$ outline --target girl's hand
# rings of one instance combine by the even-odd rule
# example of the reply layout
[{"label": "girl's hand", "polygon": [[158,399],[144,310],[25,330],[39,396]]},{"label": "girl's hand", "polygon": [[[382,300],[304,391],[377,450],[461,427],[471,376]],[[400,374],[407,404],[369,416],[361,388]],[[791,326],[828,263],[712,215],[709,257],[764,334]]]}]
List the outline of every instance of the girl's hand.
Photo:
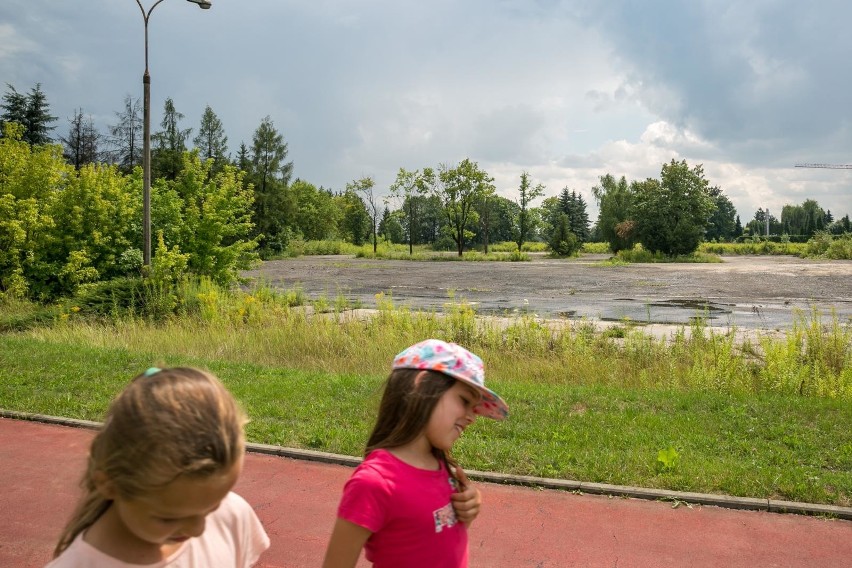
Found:
[{"label": "girl's hand", "polygon": [[464,471],[461,467],[457,467],[456,472],[457,478],[461,486],[461,491],[452,494],[451,498],[457,519],[468,526],[475,520],[479,513],[481,502],[481,495],[478,489],[471,484]]}]

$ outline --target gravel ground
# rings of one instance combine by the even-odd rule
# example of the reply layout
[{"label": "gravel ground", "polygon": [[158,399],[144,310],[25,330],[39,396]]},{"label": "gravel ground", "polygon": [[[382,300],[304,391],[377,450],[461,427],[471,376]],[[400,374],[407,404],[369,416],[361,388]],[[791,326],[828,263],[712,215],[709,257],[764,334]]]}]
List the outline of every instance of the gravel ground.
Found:
[{"label": "gravel ground", "polygon": [[324,295],[332,301],[340,294],[368,309],[375,306],[376,293],[390,294],[398,305],[440,310],[451,296],[473,303],[480,314],[495,315],[529,313],[545,318],[585,319],[603,322],[629,320],[651,324],[687,324],[697,316],[706,316],[710,326],[779,330],[791,328],[796,313],[817,308],[828,318],[833,311],[842,323],[852,323],[852,261],[808,260],[790,256],[725,256],[722,264],[633,264],[626,266],[605,266],[600,263],[609,255],[584,255],[577,259],[554,259],[535,254],[530,262],[459,262],[374,260],[340,256],[316,256],[266,262],[244,276],[260,278],[279,288],[301,287],[311,299]]}]

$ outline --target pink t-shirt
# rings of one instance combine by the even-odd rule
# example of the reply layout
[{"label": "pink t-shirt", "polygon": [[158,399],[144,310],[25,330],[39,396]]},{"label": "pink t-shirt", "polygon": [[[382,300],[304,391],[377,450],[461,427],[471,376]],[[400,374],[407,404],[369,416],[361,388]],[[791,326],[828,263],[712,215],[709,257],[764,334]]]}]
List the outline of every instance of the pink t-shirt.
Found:
[{"label": "pink t-shirt", "polygon": [[[189,539],[167,559],[153,564],[146,564],[144,568],[249,568],[270,545],[269,538],[252,508],[244,499],[231,491],[221,503],[218,509],[206,517],[205,529],[201,536]],[[81,533],[61,555],[44,568],[128,568],[141,566],[123,562],[105,554],[84,541]]]},{"label": "pink t-shirt", "polygon": [[439,470],[433,471],[420,469],[405,463],[386,450],[375,450],[360,464],[345,485],[337,514],[340,518],[366,528],[373,533],[365,543],[365,556],[377,568],[396,568],[403,566],[410,568],[466,568],[468,564],[468,537],[465,525],[457,520],[450,498],[455,488],[443,463]]}]

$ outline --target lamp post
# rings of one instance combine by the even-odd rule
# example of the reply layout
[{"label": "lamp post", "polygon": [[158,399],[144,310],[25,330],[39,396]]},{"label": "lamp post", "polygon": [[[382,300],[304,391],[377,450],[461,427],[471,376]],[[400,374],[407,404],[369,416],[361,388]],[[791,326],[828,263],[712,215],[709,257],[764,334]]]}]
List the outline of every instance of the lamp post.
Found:
[{"label": "lamp post", "polygon": [[[150,152],[150,77],[148,65],[148,23],[152,12],[163,0],[157,0],[146,13],[140,0],[136,0],[142,14],[144,22],[144,41],[145,69],[143,77],[143,265],[147,267],[151,265],[151,228],[150,195],[151,175]],[[186,0],[192,3],[196,4],[202,9],[208,9],[213,5],[210,0]]]}]

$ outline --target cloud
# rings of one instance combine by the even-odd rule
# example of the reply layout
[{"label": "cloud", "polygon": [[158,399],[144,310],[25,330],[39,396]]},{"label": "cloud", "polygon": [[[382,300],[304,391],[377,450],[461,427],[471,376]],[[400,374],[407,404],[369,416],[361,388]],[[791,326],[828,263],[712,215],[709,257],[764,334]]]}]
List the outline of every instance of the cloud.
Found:
[{"label": "cloud", "polygon": [[[852,36],[846,30],[852,6],[838,0],[809,5],[780,0],[634,3],[626,0],[435,0],[299,1],[289,0],[217,1],[208,11],[174,0],[160,4],[150,20],[150,61],[152,81],[152,122],[156,130],[166,96],[186,115],[184,126],[196,128],[207,103],[223,122],[233,152],[250,138],[264,116],[269,115],[289,146],[296,176],[335,190],[366,174],[375,177],[379,193],[391,185],[399,168],[414,169],[471,158],[493,175],[499,190],[511,197],[522,171],[527,171],[553,195],[567,186],[590,198],[590,189],[605,172],[635,180],[658,176],[661,165],[673,159],[704,165],[709,178],[729,194],[745,219],[756,209],[808,196],[833,210],[849,210],[849,171],[792,170],[794,162],[852,162],[852,113],[848,100],[852,78],[847,72]],[[143,24],[133,0],[90,0],[84,3],[49,0],[2,0],[0,8],[0,76],[23,92],[40,81],[56,116],[67,117],[80,106],[105,130],[127,94],[142,96]]]}]

